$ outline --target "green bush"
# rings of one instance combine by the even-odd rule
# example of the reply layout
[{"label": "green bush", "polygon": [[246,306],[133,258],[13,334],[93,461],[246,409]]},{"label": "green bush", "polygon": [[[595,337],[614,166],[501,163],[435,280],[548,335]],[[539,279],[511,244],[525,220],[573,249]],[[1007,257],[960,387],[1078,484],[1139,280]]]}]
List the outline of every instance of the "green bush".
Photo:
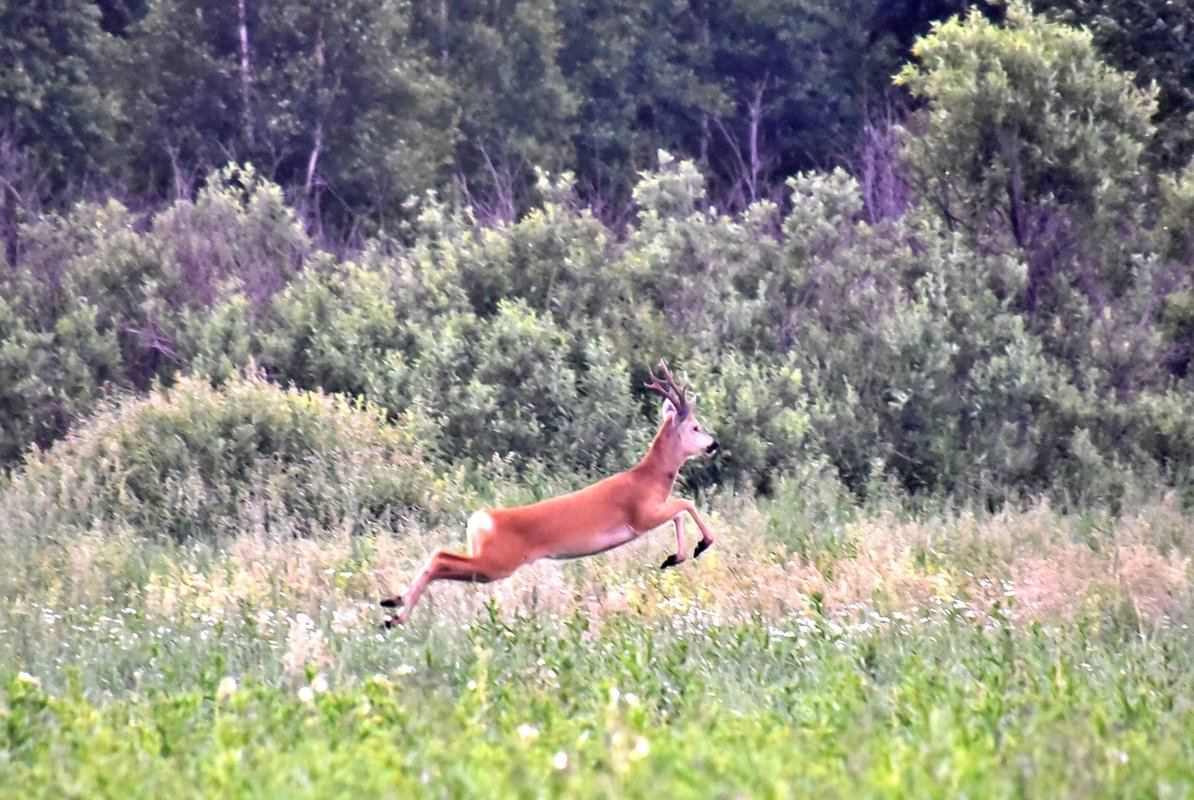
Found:
[{"label": "green bush", "polygon": [[435,448],[445,461],[488,462],[493,456],[514,458],[522,464],[535,461],[570,472],[589,474],[627,466],[645,439],[645,428],[639,421],[639,407],[628,386],[629,370],[600,335],[582,343],[520,301],[502,301],[492,317],[479,318],[465,311],[440,320],[434,330],[424,330],[417,357],[403,368],[402,377],[413,405],[440,423]]},{"label": "green bush", "polygon": [[[45,398],[10,416],[0,417],[0,457],[9,462],[31,442],[44,447],[63,435],[75,420],[91,411],[106,390],[144,390],[189,369],[198,354],[229,369],[246,362],[235,353],[230,361],[220,349],[230,343],[213,335],[199,348],[192,340],[202,338],[211,306],[238,292],[253,302],[237,309],[240,327],[251,326],[261,307],[312,257],[313,246],[277,188],[246,167],[230,167],[213,174],[194,202],[182,200],[154,215],[137,215],[114,200],[105,205],[79,204],[66,215],[50,215],[23,227],[21,261],[0,275],[0,294],[8,299],[0,325],[20,327],[38,343],[34,346],[17,334],[7,356],[11,363],[19,349],[29,361],[15,368],[34,383],[31,396]],[[226,305],[215,322],[229,323]]]},{"label": "green bush", "polygon": [[804,378],[794,358],[773,361],[751,360],[730,352],[714,363],[699,364],[694,371],[695,388],[699,399],[696,413],[718,439],[721,450],[712,462],[697,462],[689,471],[696,471],[701,480],[723,482],[749,490],[769,493],[778,479],[820,459],[812,439]]},{"label": "green bush", "polygon": [[107,407],[47,452],[34,451],[0,496],[0,505],[12,524],[32,530],[68,531],[107,526],[125,527],[152,537],[214,537],[253,525],[274,533],[303,534],[329,529],[357,530],[375,524],[397,525],[406,517],[434,520],[454,517],[467,511],[456,491],[425,462],[418,442],[408,427],[385,423],[382,410],[367,403],[322,394],[283,389],[255,375],[233,377],[217,390],[204,380],[183,378],[173,388]]},{"label": "green bush", "polygon": [[239,288],[256,303],[261,304],[285,285],[313,254],[314,246],[292,208],[287,204],[279,187],[258,174],[251,165],[231,165],[212,173],[194,201],[180,200],[153,217],[151,239],[161,250],[163,268],[185,295],[171,298],[176,306],[209,306],[233,288]]}]

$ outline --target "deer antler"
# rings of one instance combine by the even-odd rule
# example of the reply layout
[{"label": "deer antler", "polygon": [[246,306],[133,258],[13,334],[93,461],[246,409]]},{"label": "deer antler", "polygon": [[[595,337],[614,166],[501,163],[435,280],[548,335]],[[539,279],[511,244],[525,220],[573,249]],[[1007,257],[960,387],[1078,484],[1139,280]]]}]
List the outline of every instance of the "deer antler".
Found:
[{"label": "deer antler", "polygon": [[687,386],[681,387],[677,384],[665,360],[661,359],[657,368],[662,372],[662,379],[656,375],[648,364],[648,372],[652,380],[644,385],[648,388],[660,394],[672,403],[676,410],[676,420],[683,420],[691,410],[691,405],[686,398]]}]

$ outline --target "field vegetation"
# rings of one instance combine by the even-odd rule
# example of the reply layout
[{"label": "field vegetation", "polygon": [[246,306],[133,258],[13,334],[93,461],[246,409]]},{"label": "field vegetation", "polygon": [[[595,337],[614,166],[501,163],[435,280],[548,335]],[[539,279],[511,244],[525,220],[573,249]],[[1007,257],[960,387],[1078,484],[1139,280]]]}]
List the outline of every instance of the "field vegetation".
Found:
[{"label": "field vegetation", "polygon": [[659,572],[655,566],[667,545],[657,537],[582,563],[540,563],[491,588],[438,584],[406,628],[382,633],[374,596],[403,582],[435,543],[461,539],[457,529],[410,524],[361,534],[346,524],[313,539],[270,533],[255,512],[218,544],[196,538],[180,544],[102,525],[65,543],[48,541],[33,527],[8,549],[1,577],[8,600],[0,614],[5,796],[338,796],[356,791],[378,796],[791,796],[1184,797],[1194,789],[1189,620],[1191,616],[1190,524],[1171,497],[1120,514],[1063,515],[1046,506],[994,515],[959,511],[908,518],[898,506],[855,508],[824,487],[785,484],[762,504],[726,497],[713,503],[720,545],[683,569]]}]

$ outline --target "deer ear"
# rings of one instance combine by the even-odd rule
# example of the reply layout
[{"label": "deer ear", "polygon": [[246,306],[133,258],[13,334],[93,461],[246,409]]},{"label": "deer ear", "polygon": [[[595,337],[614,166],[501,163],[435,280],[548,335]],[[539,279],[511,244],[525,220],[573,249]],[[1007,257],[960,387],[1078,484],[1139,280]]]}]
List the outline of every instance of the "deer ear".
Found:
[{"label": "deer ear", "polygon": [[662,413],[665,422],[670,422],[676,417],[677,410],[672,401],[668,399],[664,399],[662,406]]}]

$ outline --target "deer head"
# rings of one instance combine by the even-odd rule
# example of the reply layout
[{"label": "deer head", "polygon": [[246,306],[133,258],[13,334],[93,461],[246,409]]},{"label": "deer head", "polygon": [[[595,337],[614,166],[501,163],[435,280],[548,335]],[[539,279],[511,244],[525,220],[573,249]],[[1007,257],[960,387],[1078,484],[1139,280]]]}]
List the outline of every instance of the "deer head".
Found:
[{"label": "deer head", "polygon": [[685,459],[703,452],[711,454],[717,450],[719,446],[715,438],[705,431],[692,412],[695,401],[688,398],[687,393],[688,387],[678,385],[665,361],[661,360],[658,366],[661,375],[657,376],[648,365],[648,372],[652,380],[644,385],[649,389],[658,393],[664,397],[663,409],[664,419],[660,432],[668,431],[674,438],[680,451]]}]

